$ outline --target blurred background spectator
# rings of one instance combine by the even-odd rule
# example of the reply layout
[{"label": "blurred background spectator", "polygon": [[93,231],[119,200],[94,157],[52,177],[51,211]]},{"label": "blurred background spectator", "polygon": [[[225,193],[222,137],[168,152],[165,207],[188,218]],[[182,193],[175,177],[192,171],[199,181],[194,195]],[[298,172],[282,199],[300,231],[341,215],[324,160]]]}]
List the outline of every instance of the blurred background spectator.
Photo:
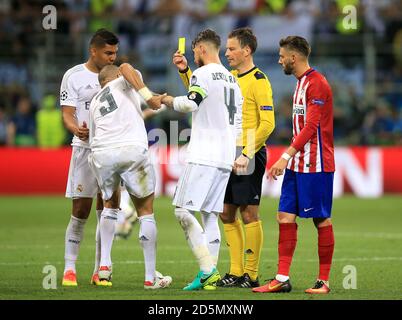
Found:
[{"label": "blurred background spectator", "polygon": [[36,125],[30,98],[27,96],[21,96],[17,103],[16,112],[10,119],[7,130],[8,132],[8,144],[18,146],[34,146],[36,143]]},{"label": "blurred background spectator", "polygon": [[1,101],[0,104],[0,146],[5,146],[8,140],[7,131],[7,125],[8,121],[6,115],[4,107],[1,105]]},{"label": "blurred background spectator", "polygon": [[[63,73],[72,66],[86,60],[89,37],[97,28],[105,27],[117,33],[120,39],[119,61],[127,61],[138,67],[153,91],[174,94],[185,94],[184,89],[171,62],[172,53],[176,50],[178,36],[187,37],[187,58],[194,69],[190,40],[202,29],[208,27],[215,29],[222,37],[221,61],[227,66],[224,54],[226,36],[234,27],[251,26],[258,38],[258,47],[254,61],[268,76],[272,84],[276,111],[276,129],[268,144],[288,144],[292,130],[290,122],[292,94],[296,79],[284,75],[278,64],[278,42],[281,37],[292,34],[297,34],[307,38],[312,45],[311,65],[326,75],[334,91],[334,119],[335,139],[336,145],[402,145],[402,0],[147,0],[61,0],[51,1],[57,10],[57,30],[44,30],[42,26],[42,8],[49,3],[43,0],[1,0],[0,5],[0,94],[2,98],[0,109],[0,145],[8,144],[22,146],[38,145],[55,147],[69,142],[60,126],[58,101],[59,87]],[[147,123],[147,129],[162,128],[170,135],[170,121],[177,120],[179,131],[190,126],[189,118],[170,111],[159,114]],[[349,21],[350,8],[356,8],[356,27],[351,29],[345,21]],[[36,104],[40,107],[36,114]],[[53,135],[45,132],[58,132]],[[52,139],[45,138],[49,134]]]},{"label": "blurred background spectator", "polygon": [[56,148],[62,146],[65,141],[66,133],[64,128],[60,109],[56,109],[57,101],[57,97],[54,95],[46,95],[43,99],[40,109],[37,113],[36,116],[37,136],[38,146],[42,148]]}]

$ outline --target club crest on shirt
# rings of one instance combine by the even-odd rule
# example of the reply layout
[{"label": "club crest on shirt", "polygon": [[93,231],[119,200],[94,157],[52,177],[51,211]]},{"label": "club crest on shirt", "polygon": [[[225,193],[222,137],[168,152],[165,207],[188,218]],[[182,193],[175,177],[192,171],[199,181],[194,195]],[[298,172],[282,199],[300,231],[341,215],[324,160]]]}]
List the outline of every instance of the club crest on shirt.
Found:
[{"label": "club crest on shirt", "polygon": [[84,191],[83,190],[83,187],[80,183],[77,187],[77,191],[80,192]]}]

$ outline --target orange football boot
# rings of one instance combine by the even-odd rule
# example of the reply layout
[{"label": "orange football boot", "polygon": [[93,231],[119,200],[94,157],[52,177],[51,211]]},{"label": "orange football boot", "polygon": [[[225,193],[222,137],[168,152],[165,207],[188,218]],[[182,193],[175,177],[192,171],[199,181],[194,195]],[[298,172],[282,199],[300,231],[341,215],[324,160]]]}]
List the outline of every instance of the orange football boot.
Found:
[{"label": "orange football boot", "polygon": [[330,291],[329,285],[328,281],[318,280],[320,279],[318,279],[313,287],[310,288],[305,290],[305,293],[312,294],[328,294]]},{"label": "orange football boot", "polygon": [[67,270],[64,275],[63,278],[62,282],[62,286],[77,286],[77,284],[76,273],[72,270]]},{"label": "orange football boot", "polygon": [[286,282],[281,282],[275,279],[270,279],[265,285],[258,287],[252,289],[253,292],[258,293],[279,293],[283,292],[283,293],[291,291],[292,287],[289,280],[285,281]]},{"label": "orange football boot", "polygon": [[98,273],[94,273],[91,278],[91,279],[90,283],[94,285],[99,285],[100,283],[99,277]]}]

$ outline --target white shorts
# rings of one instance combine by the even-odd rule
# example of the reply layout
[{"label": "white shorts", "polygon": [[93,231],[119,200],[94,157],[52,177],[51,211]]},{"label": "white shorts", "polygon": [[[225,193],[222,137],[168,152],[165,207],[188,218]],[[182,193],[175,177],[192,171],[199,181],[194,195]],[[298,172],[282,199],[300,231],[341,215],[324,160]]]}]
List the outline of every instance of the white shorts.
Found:
[{"label": "white shorts", "polygon": [[128,192],[137,198],[143,198],[153,193],[155,189],[155,175],[153,166],[150,162],[147,150],[141,147],[135,146],[126,146],[111,149],[95,151],[91,153],[88,159],[90,165],[95,175],[102,193],[103,200],[107,200],[111,198],[114,191],[118,190],[121,180],[123,181]]},{"label": "white shorts", "polygon": [[231,170],[196,164],[192,163],[188,163],[179,179],[176,189],[172,205],[194,211],[198,211],[223,213],[224,197]]},{"label": "white shorts", "polygon": [[73,146],[69,170],[66,192],[65,196],[68,198],[93,198],[97,194],[98,190],[98,185],[95,176],[93,172],[90,168],[88,164],[88,157],[90,153],[90,149],[77,146]]}]

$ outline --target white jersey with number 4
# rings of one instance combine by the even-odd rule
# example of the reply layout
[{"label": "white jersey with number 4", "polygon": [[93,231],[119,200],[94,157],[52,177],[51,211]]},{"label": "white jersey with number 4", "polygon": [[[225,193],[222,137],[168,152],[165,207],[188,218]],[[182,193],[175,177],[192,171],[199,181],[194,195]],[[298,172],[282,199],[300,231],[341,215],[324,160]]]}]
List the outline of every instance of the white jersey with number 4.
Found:
[{"label": "white jersey with number 4", "polygon": [[140,96],[122,76],[107,84],[93,99],[90,105],[90,146],[92,151],[102,150],[107,149],[125,146],[139,146],[148,149],[148,140],[141,109]]},{"label": "white jersey with number 4", "polygon": [[196,110],[192,114],[192,126],[190,142],[188,148],[188,162],[216,167],[218,168],[231,169],[235,159],[236,153],[236,139],[242,136],[242,107],[243,99],[240,88],[235,78],[222,64],[210,63],[195,70],[192,75],[190,82],[189,93],[196,92],[200,94],[203,99]]},{"label": "white jersey with number 4", "polygon": [[[82,126],[84,121],[89,126],[89,106],[92,99],[100,89],[100,85],[98,79],[98,74],[91,71],[84,64],[80,64],[66,71],[62,80],[60,92],[60,106],[66,106],[75,107],[77,120],[79,126]],[[87,148],[89,148],[88,141],[81,141],[78,137],[74,136],[72,140],[72,145]]]}]

